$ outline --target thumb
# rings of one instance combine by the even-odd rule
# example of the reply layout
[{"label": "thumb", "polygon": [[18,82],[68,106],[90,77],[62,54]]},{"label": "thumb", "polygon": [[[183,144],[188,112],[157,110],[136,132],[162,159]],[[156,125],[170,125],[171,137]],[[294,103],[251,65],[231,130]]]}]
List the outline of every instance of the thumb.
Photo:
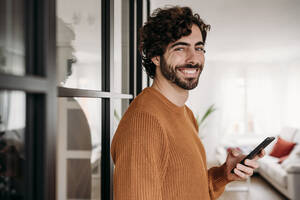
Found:
[{"label": "thumb", "polygon": [[231,149],[231,155],[235,157],[238,157],[240,155],[240,151],[236,148],[232,148],[234,149]]}]

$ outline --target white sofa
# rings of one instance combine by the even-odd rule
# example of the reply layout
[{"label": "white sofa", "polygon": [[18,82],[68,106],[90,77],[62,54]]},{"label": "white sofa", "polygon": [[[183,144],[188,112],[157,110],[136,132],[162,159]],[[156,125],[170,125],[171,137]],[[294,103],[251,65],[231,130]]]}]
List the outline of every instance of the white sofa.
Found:
[{"label": "white sofa", "polygon": [[283,128],[280,133],[280,137],[288,141],[291,141],[297,143],[290,154],[288,158],[280,164],[278,163],[279,159],[268,155],[271,151],[276,142],[276,141],[271,144],[266,150],[267,155],[263,158],[258,161],[260,165],[257,171],[262,176],[271,183],[271,184],[288,198],[294,200],[300,200],[300,130],[292,128]]}]

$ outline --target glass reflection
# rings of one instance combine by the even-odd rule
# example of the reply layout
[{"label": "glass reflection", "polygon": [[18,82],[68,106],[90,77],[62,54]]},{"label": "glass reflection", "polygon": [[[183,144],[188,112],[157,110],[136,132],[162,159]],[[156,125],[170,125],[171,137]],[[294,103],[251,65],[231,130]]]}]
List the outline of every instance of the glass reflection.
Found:
[{"label": "glass reflection", "polygon": [[24,199],[24,184],[25,182],[24,177],[24,173],[25,151],[24,149],[25,143],[25,94],[26,93],[17,91],[0,91],[0,200]]},{"label": "glass reflection", "polygon": [[100,199],[101,193],[101,159],[101,100],[97,99],[83,98],[59,98],[58,121],[59,132],[58,135],[58,181],[58,200],[73,199]]},{"label": "glass reflection", "polygon": [[127,99],[117,99],[113,101],[114,112],[113,125],[113,132],[115,132],[118,126],[120,121],[127,109],[129,105],[129,100]]},{"label": "glass reflection", "polygon": [[113,87],[113,91],[119,93],[123,93],[128,94],[129,92],[129,51],[129,12],[129,2],[122,0],[115,0],[114,3],[114,32],[114,68],[112,69],[114,77]]},{"label": "glass reflection", "polygon": [[12,74],[17,75],[25,75],[25,56],[24,33],[24,0],[1,0],[0,3],[0,64],[0,73]]},{"label": "glass reflection", "polygon": [[100,90],[101,88],[101,25],[101,1],[97,0],[57,0],[57,58],[58,76],[57,78],[59,82],[58,85],[66,87],[84,89],[91,89]]}]

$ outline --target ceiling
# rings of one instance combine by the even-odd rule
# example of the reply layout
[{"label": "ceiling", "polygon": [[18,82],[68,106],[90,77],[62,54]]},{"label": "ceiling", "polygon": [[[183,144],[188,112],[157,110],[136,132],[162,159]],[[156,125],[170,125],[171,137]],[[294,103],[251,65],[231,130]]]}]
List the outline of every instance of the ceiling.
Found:
[{"label": "ceiling", "polygon": [[200,0],[151,0],[151,10],[168,5],[176,5],[192,7],[195,12],[199,13],[204,20],[212,26],[211,30],[208,35],[207,42],[207,47],[208,55],[211,60],[221,60],[245,62],[272,62],[276,61],[293,62],[300,62],[300,1],[296,0],[253,0],[249,1],[243,0],[212,0],[208,1]]}]

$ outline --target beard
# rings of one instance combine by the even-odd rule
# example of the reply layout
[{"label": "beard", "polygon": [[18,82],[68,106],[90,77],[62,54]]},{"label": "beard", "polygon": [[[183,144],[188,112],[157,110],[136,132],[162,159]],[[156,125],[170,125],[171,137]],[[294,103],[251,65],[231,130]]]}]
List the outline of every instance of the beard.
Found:
[{"label": "beard", "polygon": [[[167,64],[163,56],[161,56],[160,61],[161,72],[166,79],[175,84],[179,87],[186,90],[191,90],[195,88],[198,84],[199,78],[201,73],[203,69],[203,65],[197,64],[193,65],[189,64],[172,67],[172,66]],[[194,78],[190,78],[180,77],[178,70],[181,68],[191,68],[198,69],[199,71],[198,76]]]}]

